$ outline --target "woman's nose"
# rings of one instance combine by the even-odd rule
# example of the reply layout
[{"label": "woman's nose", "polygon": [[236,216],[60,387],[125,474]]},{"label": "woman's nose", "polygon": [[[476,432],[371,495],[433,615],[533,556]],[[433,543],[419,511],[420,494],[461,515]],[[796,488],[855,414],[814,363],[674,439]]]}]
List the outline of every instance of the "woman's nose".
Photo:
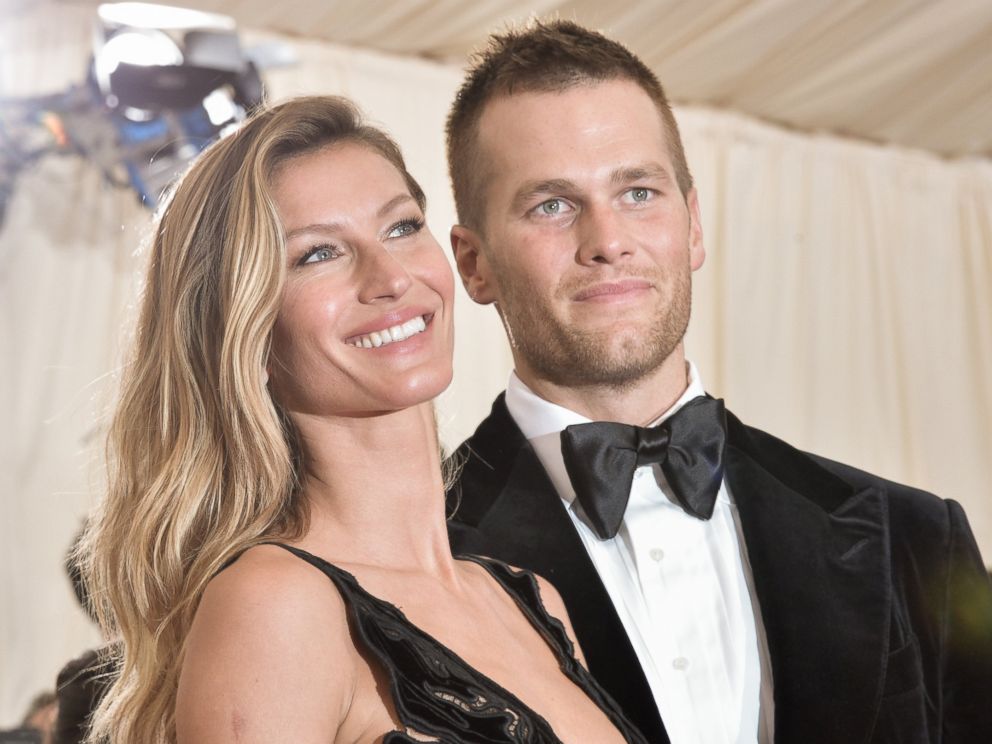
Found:
[{"label": "woman's nose", "polygon": [[398,299],[404,295],[411,286],[412,280],[403,263],[379,243],[368,245],[359,262],[360,281],[359,300],[364,303]]}]

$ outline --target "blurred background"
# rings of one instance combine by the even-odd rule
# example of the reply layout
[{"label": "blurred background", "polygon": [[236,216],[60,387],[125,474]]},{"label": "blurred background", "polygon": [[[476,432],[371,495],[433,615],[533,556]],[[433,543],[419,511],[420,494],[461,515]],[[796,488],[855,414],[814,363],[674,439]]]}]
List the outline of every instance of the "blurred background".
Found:
[{"label": "blurred background", "polygon": [[[686,348],[709,389],[746,421],[810,450],[962,502],[987,562],[992,562],[992,497],[987,478],[992,446],[992,8],[986,0],[665,0],[646,2],[475,0],[187,0],[184,5],[207,14],[178,14],[85,0],[0,0],[0,458],[0,728],[15,726],[65,662],[100,639],[76,601],[63,563],[71,542],[101,491],[105,426],[134,313],[146,241],[159,191],[196,153],[264,97],[271,102],[304,93],[346,94],[396,137],[429,198],[428,222],[444,247],[454,215],[444,160],[443,123],[469,54],[493,31],[536,14],[556,14],[599,29],[627,44],[655,69],[673,101],[700,196],[708,258],[694,278],[694,312]],[[443,439],[452,448],[472,431],[506,381],[512,361],[494,310],[476,307],[458,291],[455,382],[440,404]]]}]

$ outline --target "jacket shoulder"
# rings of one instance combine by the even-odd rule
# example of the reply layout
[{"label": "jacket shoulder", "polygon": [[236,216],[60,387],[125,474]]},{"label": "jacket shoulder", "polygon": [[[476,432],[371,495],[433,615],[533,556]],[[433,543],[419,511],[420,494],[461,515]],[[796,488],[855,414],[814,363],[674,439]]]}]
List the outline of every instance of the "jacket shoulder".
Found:
[{"label": "jacket shoulder", "polygon": [[744,424],[732,414],[728,414],[729,439],[732,445],[739,447],[770,471],[788,474],[781,477],[788,480],[801,493],[805,484],[831,480],[849,494],[871,489],[882,492],[885,496],[891,524],[900,530],[909,530],[915,535],[927,540],[933,540],[935,527],[939,533],[948,530],[951,519],[962,510],[956,502],[944,499],[926,490],[888,479],[862,469],[813,453],[803,451],[764,431]]},{"label": "jacket shoulder", "polygon": [[528,445],[526,440],[510,414],[505,402],[505,394],[501,393],[495,400],[488,416],[482,420],[472,435],[464,441],[446,461],[447,469],[455,474],[447,490],[449,524],[477,524],[480,518],[503,491],[521,449]]}]

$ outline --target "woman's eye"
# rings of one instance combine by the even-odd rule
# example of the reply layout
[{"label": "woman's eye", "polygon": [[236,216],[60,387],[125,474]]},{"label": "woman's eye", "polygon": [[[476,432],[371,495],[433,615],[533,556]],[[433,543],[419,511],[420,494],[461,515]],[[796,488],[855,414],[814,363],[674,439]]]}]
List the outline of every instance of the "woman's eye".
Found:
[{"label": "woman's eye", "polygon": [[408,219],[400,222],[393,226],[387,233],[387,238],[394,238],[412,235],[420,231],[424,225],[424,221],[419,219]]},{"label": "woman's eye", "polygon": [[300,259],[299,264],[301,265],[321,262],[330,260],[337,257],[338,253],[334,247],[329,245],[323,245],[315,247],[309,251]]}]

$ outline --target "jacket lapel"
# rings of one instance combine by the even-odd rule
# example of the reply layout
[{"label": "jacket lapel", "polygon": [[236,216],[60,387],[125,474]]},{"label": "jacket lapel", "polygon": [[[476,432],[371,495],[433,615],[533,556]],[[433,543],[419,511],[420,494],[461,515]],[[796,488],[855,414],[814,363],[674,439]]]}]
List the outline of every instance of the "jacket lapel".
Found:
[{"label": "jacket lapel", "polygon": [[649,741],[667,744],[668,740],[645,676],[611,600],[555,490],[534,451],[512,419],[500,395],[491,414],[460,450],[464,461],[460,494],[453,495],[458,505],[451,528],[453,545],[465,545],[511,564],[526,568],[550,580],[561,594],[593,677],[605,688]]},{"label": "jacket lapel", "polygon": [[805,454],[728,416],[727,478],[738,510],[769,648],[774,688],[776,741],[812,744],[845,741],[865,741],[874,725],[887,657],[891,593],[887,502],[876,488],[856,491]]}]

